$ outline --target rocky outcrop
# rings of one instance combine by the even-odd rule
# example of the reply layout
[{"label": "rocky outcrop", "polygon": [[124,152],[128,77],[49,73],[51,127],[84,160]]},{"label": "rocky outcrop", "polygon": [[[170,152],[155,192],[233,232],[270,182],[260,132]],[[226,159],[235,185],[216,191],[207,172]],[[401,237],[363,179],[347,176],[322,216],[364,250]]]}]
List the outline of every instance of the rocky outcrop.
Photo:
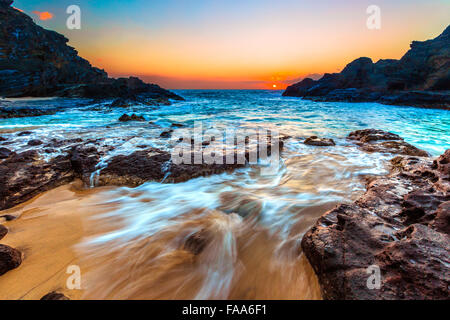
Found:
[{"label": "rocky outcrop", "polygon": [[58,300],[62,301],[67,300],[71,300],[63,294],[62,293],[54,292],[50,292],[41,298],[40,300]]},{"label": "rocky outcrop", "polygon": [[4,106],[0,104],[0,119],[16,118],[31,117],[36,117],[46,115],[52,115],[61,110],[60,109],[54,108],[38,108],[30,107],[14,106],[14,107],[6,105]]},{"label": "rocky outcrop", "polygon": [[48,162],[44,161],[40,156],[37,151],[28,151],[21,153],[13,153],[6,159],[0,162],[0,179],[2,182],[0,185],[0,211],[24,202],[41,193],[70,182],[74,179],[74,175],[70,161],[69,156],[59,156]]},{"label": "rocky outcrop", "polygon": [[132,114],[130,117],[128,114],[123,114],[119,119],[120,122],[138,121],[142,121],[141,122],[145,121],[145,118],[142,116],[137,116],[136,114]]},{"label": "rocky outcrop", "polygon": [[36,96],[53,96],[99,98],[124,97],[128,99],[150,100],[155,99],[182,99],[181,97],[154,84],[147,84],[137,78],[130,78],[110,79],[105,71],[94,67],[86,60],[78,56],[78,52],[73,48],[67,45],[68,39],[53,31],[47,30],[35,24],[31,18],[24,13],[11,7],[12,1],[0,1],[0,96],[11,97]]},{"label": "rocky outcrop", "polygon": [[[366,194],[354,203],[341,205],[322,216],[311,230],[307,232],[302,241],[302,249],[317,274],[325,299],[448,299],[448,290],[450,283],[450,149],[445,154],[434,161],[428,158],[408,157],[399,156],[392,160],[392,171],[388,176],[373,180],[368,184]],[[380,286],[368,286],[372,281],[371,276],[378,267],[380,271]]]},{"label": "rocky outcrop", "polygon": [[[259,159],[264,153],[270,156],[275,140],[269,136],[267,142],[264,146],[268,150],[262,151],[263,145],[248,145],[246,150],[223,155],[222,164],[204,161],[200,164],[196,164],[194,160],[194,153],[203,151],[207,154],[206,146],[200,145],[201,151],[194,150],[192,144],[188,150],[191,162],[176,164],[172,162],[172,154],[166,151],[153,148],[137,151],[131,154],[115,156],[105,162],[100,159],[115,147],[113,146],[103,145],[104,140],[85,140],[80,139],[62,140],[53,140],[50,144],[42,146],[40,150],[45,152],[48,148],[59,148],[63,150],[63,154],[49,160],[45,160],[36,149],[20,153],[12,152],[5,155],[5,159],[0,161],[0,210],[8,209],[26,201],[43,192],[71,182],[78,177],[88,186],[103,186],[110,185],[135,187],[149,181],[172,183],[183,182],[198,177],[222,173],[246,166],[254,158],[250,158],[250,152],[254,152],[255,157]],[[234,157],[233,163],[228,164],[230,156]],[[283,141],[279,141],[279,147],[283,148]]]},{"label": "rocky outcrop", "polygon": [[8,229],[4,226],[0,224],[0,240],[4,238],[8,232]]},{"label": "rocky outcrop", "polygon": [[347,65],[340,73],[326,74],[320,79],[316,81],[308,78],[287,88],[283,95],[301,97],[318,101],[341,101],[358,102],[373,101],[388,104],[450,109],[450,49],[450,25],[441,35],[434,39],[422,42],[414,41],[411,45],[411,49],[399,60],[381,60],[375,63],[369,58],[364,57],[356,60]]},{"label": "rocky outcrop", "polygon": [[336,145],[333,139],[324,138],[320,138],[316,136],[312,136],[306,139],[305,138],[304,144],[314,146],[334,146]]},{"label": "rocky outcrop", "polygon": [[348,139],[354,141],[363,150],[371,153],[376,152],[423,157],[429,156],[428,152],[417,148],[410,144],[404,141],[404,139],[395,134],[375,129],[367,129],[355,131],[349,134]]},{"label": "rocky outcrop", "polygon": [[1,244],[0,245],[0,276],[11,270],[12,270],[18,267],[22,262],[22,256],[21,252],[15,249],[5,245]]}]

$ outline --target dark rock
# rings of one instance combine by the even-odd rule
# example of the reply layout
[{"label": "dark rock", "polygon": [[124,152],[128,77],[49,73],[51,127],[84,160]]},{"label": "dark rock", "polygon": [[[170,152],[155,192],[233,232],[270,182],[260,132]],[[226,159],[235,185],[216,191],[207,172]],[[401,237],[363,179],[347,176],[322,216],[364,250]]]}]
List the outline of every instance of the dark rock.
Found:
[{"label": "dark rock", "polygon": [[169,130],[163,131],[160,135],[161,138],[170,138],[172,134],[175,131],[171,129]]},{"label": "dark rock", "polygon": [[61,96],[65,97],[102,99],[122,97],[126,99],[138,96],[146,100],[183,100],[179,96],[154,84],[148,84],[135,77],[114,79],[109,78],[105,71],[94,67],[86,60],[78,56],[78,52],[73,48],[67,45],[68,39],[56,32],[45,29],[35,24],[33,20],[24,13],[9,6],[10,1],[3,1],[0,7],[0,19],[1,23],[0,34],[1,43],[0,56],[0,96],[12,97],[35,96]]},{"label": "dark rock", "polygon": [[50,292],[41,298],[40,300],[71,300],[63,294],[56,292]]},{"label": "dark rock", "polygon": [[7,140],[7,139],[3,137],[0,136],[0,142],[8,141]]},{"label": "dark rock", "polygon": [[7,234],[8,233],[8,229],[4,226],[0,224],[0,240],[4,238]]},{"label": "dark rock", "polygon": [[34,132],[28,131],[24,131],[19,133],[18,132],[17,136],[27,136],[32,134]]},{"label": "dark rock", "polygon": [[283,94],[283,96],[291,96],[302,97],[306,95],[307,95],[308,90],[316,83],[316,81],[310,78],[306,78],[300,82],[293,85],[287,87],[286,91]]},{"label": "dark rock", "polygon": [[336,145],[333,139],[321,138],[320,138],[316,136],[311,136],[304,141],[304,144],[314,146],[334,146]]},{"label": "dark rock", "polygon": [[[108,163],[107,167],[101,170],[97,178],[96,186],[101,186],[110,185],[136,187],[148,181],[163,181],[167,183],[177,183],[187,181],[191,179],[203,176],[208,176],[234,170],[246,166],[249,160],[250,155],[250,151],[254,151],[258,159],[262,153],[262,147],[258,146],[258,149],[252,150],[250,148],[240,154],[235,151],[232,155],[223,154],[222,164],[215,163],[209,164],[203,162],[200,164],[194,164],[194,157],[195,153],[192,149],[187,157],[190,158],[192,164],[174,164],[172,161],[172,155],[168,152],[153,148],[135,152],[130,155],[120,155],[112,158]],[[270,157],[273,145],[273,140],[269,139],[267,146],[267,153]],[[227,156],[231,156],[235,159],[232,164],[227,164]],[[244,161],[244,164],[237,160],[239,154]],[[283,143],[279,140],[279,147],[283,149]]]},{"label": "dark rock", "polygon": [[22,262],[22,256],[21,252],[15,249],[5,245],[1,244],[0,245],[0,276],[13,269],[17,268]]},{"label": "dark rock", "polygon": [[74,176],[69,156],[59,156],[47,162],[41,159],[39,155],[36,151],[27,151],[19,154],[13,154],[7,159],[0,163],[0,181],[3,181],[0,185],[0,210],[11,208],[18,204],[26,201],[41,193],[70,182],[73,180]]},{"label": "dark rock", "polygon": [[119,121],[124,122],[134,121],[138,121],[142,122],[146,121],[144,117],[142,116],[138,116],[135,114],[133,114],[130,116],[126,114],[123,114],[119,119]]},{"label": "dark rock", "polygon": [[370,153],[375,152],[387,153],[414,156],[427,157],[430,155],[425,151],[417,148],[406,142],[398,135],[380,130],[374,129],[366,129],[364,130],[359,130],[349,133],[348,139],[356,142],[357,145],[363,150]]},{"label": "dark rock", "polygon": [[411,45],[411,49],[399,60],[380,60],[374,64],[370,58],[359,58],[346,66],[341,73],[331,74],[326,74],[319,80],[306,79],[287,88],[283,95],[302,97],[317,101],[344,101],[355,102],[372,101],[387,104],[450,109],[450,55],[448,49],[450,45],[450,25],[440,36],[432,40],[422,42],[414,41]]},{"label": "dark rock", "polygon": [[37,139],[33,139],[32,141],[31,139],[28,143],[29,146],[35,146],[42,145],[43,143],[42,141]]},{"label": "dark rock", "polygon": [[[23,107],[16,106],[12,107],[0,107],[0,119],[18,118],[31,117],[36,117],[46,115],[52,115],[61,110],[56,108],[43,108],[27,107]],[[1,73],[0,78],[1,80]]]},{"label": "dark rock", "polygon": [[0,159],[5,159],[9,157],[12,153],[12,151],[6,148],[1,147],[0,150]]},{"label": "dark rock", "polygon": [[195,255],[199,255],[206,247],[213,237],[212,236],[207,230],[204,229],[200,231],[193,234],[189,236],[184,244],[184,250],[191,252]]},{"label": "dark rock", "polygon": [[10,215],[1,215],[0,217],[1,219],[5,219],[7,221],[12,221],[16,219],[16,216]]},{"label": "dark rock", "polygon": [[[323,215],[312,229],[307,232],[302,241],[302,249],[318,276],[324,299],[448,299],[448,289],[450,285],[450,247],[449,218],[450,182],[436,164],[427,158],[398,157],[392,160],[393,168],[388,176],[372,180],[368,185],[366,194],[354,203],[349,205],[341,205]],[[375,265],[379,267],[381,272],[381,289],[369,289],[367,284],[370,274],[368,268]],[[450,158],[450,149],[439,159],[445,161]],[[390,135],[386,137],[395,138]]]},{"label": "dark rock", "polygon": [[96,170],[96,166],[100,160],[100,155],[98,151],[94,146],[88,147],[81,146],[77,146],[72,149],[70,153],[70,160],[72,169],[74,172],[75,176],[81,179],[87,183],[89,181],[91,174]]}]

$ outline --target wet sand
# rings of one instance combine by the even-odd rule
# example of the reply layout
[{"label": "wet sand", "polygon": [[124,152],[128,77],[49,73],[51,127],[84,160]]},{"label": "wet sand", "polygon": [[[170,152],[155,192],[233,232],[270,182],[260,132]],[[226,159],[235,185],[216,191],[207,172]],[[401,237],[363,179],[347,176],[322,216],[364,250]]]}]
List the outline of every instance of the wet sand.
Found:
[{"label": "wet sand", "polygon": [[[218,250],[230,231],[223,226],[235,220],[237,216],[214,212],[196,219],[195,212],[174,228],[169,228],[151,237],[132,239],[125,244],[111,247],[111,243],[98,246],[86,246],[86,240],[122,228],[121,219],[105,219],[103,214],[115,209],[119,204],[109,197],[111,188],[100,188],[89,190],[81,190],[79,181],[47,192],[20,206],[0,213],[17,216],[17,220],[2,222],[10,231],[0,242],[21,250],[24,256],[22,265],[0,277],[0,299],[38,299],[52,291],[63,293],[71,299],[185,299],[202,298],[200,291],[204,290],[204,298],[235,299],[320,299],[319,286],[311,267],[303,256],[292,258],[280,257],[274,259],[273,255],[276,244],[268,233],[252,226],[240,224],[235,236],[235,246],[232,256],[226,256],[227,252]],[[189,231],[200,226],[213,231],[210,243],[202,253],[197,255],[184,249],[181,242]],[[66,269],[71,265],[79,265],[82,275],[82,290],[69,290],[65,284],[69,276]],[[229,281],[229,288],[225,296],[221,295],[220,284]],[[211,278],[211,271],[220,272]],[[218,259],[217,253],[226,255]],[[224,278],[216,280],[217,276]]]},{"label": "wet sand", "polygon": [[9,233],[0,242],[20,250],[23,254],[23,262],[18,268],[10,271],[0,277],[0,299],[19,299],[32,300],[39,299],[51,291],[58,291],[73,299],[79,299],[83,295],[83,290],[67,290],[66,285],[67,278],[71,275],[66,273],[68,265],[79,265],[79,258],[73,247],[82,240],[86,233],[84,221],[89,212],[81,209],[81,204],[88,201],[90,195],[99,191],[81,191],[77,188],[79,184],[75,183],[70,185],[63,186],[43,194],[17,207],[0,212],[0,215],[10,214],[17,217],[17,219],[2,223],[9,229]]}]

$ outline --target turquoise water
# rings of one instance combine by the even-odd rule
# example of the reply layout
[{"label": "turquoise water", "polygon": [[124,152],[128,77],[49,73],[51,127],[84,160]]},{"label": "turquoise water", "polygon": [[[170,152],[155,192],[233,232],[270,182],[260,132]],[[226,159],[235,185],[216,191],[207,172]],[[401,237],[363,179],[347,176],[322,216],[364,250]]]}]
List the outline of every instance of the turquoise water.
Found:
[{"label": "turquoise water", "polygon": [[303,137],[314,134],[339,139],[344,137],[353,130],[368,128],[375,128],[393,132],[403,137],[406,141],[435,155],[439,155],[450,147],[450,111],[407,107],[387,106],[375,103],[331,103],[306,101],[298,98],[281,97],[281,91],[213,90],[178,90],[177,93],[186,98],[186,102],[176,102],[172,105],[152,108],[112,109],[101,110],[102,105],[94,105],[100,111],[93,111],[91,105],[73,109],[73,105],[77,103],[65,100],[46,100],[28,103],[32,105],[51,106],[60,106],[68,110],[54,115],[32,118],[0,119],[0,129],[9,129],[26,126],[37,126],[43,128],[39,130],[44,136],[62,135],[66,132],[95,130],[108,125],[118,130],[124,129],[122,133],[127,134],[127,127],[132,128],[133,124],[118,124],[117,119],[125,112],[135,112],[164,127],[174,121],[192,126],[195,121],[202,121],[205,126],[234,127],[249,123],[274,125],[280,130]]}]

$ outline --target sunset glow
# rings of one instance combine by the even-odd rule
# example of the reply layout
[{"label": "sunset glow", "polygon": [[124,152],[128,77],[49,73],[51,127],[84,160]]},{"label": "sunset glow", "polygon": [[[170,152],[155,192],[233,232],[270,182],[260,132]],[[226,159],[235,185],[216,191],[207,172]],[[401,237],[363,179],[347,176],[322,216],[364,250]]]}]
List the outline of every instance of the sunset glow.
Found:
[{"label": "sunset glow", "polygon": [[70,45],[76,48],[82,56],[98,67],[103,68],[112,76],[124,76],[135,75],[168,88],[220,88],[281,89],[307,76],[341,71],[347,63],[361,56],[371,57],[375,61],[386,58],[400,58],[408,49],[412,39],[425,40],[435,37],[447,26],[450,13],[450,5],[448,1],[433,0],[429,1],[421,0],[378,1],[382,15],[382,30],[368,30],[366,26],[368,1],[343,0],[338,7],[332,0],[308,1],[260,1],[252,0],[241,2],[192,0],[188,2],[172,0],[161,2],[138,0],[127,2],[93,1],[81,0],[78,4],[82,11],[82,30],[67,30],[66,25],[67,14],[60,1],[52,0],[32,2],[23,0],[18,0],[13,3],[28,13],[36,12],[43,26],[61,33],[70,39]]}]

